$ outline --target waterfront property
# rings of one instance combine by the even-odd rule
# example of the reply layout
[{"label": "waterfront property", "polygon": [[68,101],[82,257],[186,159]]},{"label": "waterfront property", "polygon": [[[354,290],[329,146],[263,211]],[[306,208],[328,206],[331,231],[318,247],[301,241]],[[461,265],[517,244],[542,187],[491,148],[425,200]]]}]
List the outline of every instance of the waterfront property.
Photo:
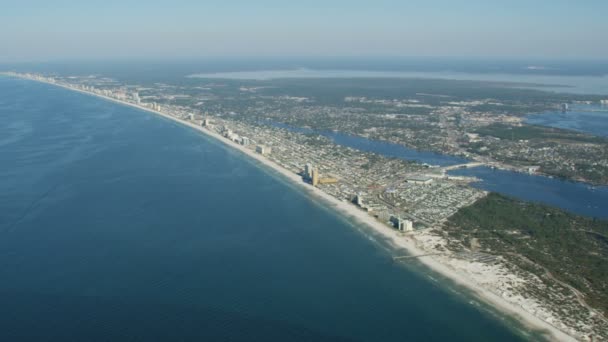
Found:
[{"label": "waterfront property", "polygon": [[446,291],[422,273],[387,261],[391,257],[372,240],[374,235],[361,234],[342,218],[326,210],[271,171],[244,161],[241,155],[193,129],[171,124],[167,119],[93,97],[38,83],[0,77],[0,130],[4,132],[0,149],[1,212],[5,214],[0,222],[0,254],[13,256],[2,259],[0,293],[3,309],[0,313],[1,340],[119,340],[123,339],[311,341],[361,340],[378,341],[426,340],[431,341],[468,341],[475,339],[510,341],[521,339],[506,323],[469,304],[469,299]]},{"label": "waterfront property", "polygon": [[[312,193],[336,206],[349,215],[354,216],[397,245],[425,257],[422,261],[427,265],[447,276],[471,287],[486,300],[508,312],[527,317],[526,322],[547,330],[555,337],[578,336],[591,332],[601,331],[600,324],[584,325],[555,313],[555,303],[535,296],[522,303],[519,296],[525,288],[509,286],[510,282],[526,283],[527,275],[510,273],[512,265],[494,257],[463,257],[472,253],[445,253],[446,240],[438,230],[447,219],[461,208],[465,207],[484,197],[486,193],[466,185],[471,179],[464,177],[446,177],[444,169],[413,163],[399,159],[389,159],[373,153],[367,153],[336,145],[321,138],[277,128],[252,125],[229,119],[216,117],[217,125],[205,130],[198,124],[192,124],[187,109],[179,106],[162,106],[162,112],[152,110],[157,114],[205,133],[238,150],[300,184],[300,179],[294,174],[301,174],[305,163],[313,162],[318,166],[312,170]],[[384,225],[379,225],[370,215],[380,218],[390,216],[396,217],[397,228],[403,230],[417,228],[427,228],[408,235],[410,239],[403,239],[391,234]],[[255,138],[255,146],[272,146],[272,155],[264,155],[261,148],[256,155],[253,149],[244,147],[240,143],[242,134]],[[367,197],[365,208],[369,215],[359,210],[353,211],[347,200],[351,200],[354,192]],[[322,185],[320,174],[329,175],[339,174],[341,181]],[[406,177],[428,177],[433,180],[427,184],[425,179],[417,184],[405,182]],[[580,304],[576,310],[589,311],[584,303]],[[70,84],[61,84],[61,86],[84,91],[79,87],[75,87]],[[501,294],[502,299],[496,300],[496,291]],[[107,97],[104,92],[101,96],[117,101],[114,97]],[[483,270],[477,267],[480,260],[483,264]],[[529,311],[529,307],[534,307],[534,314]],[[551,323],[547,323],[546,317],[551,317]],[[133,106],[132,102],[122,102]],[[478,245],[470,245],[471,250]],[[475,279],[474,283],[467,279]]]}]

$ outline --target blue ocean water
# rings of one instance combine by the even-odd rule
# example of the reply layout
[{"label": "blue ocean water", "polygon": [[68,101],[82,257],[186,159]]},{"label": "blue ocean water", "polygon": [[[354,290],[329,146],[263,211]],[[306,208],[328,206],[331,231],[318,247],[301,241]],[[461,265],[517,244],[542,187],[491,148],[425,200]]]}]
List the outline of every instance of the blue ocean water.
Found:
[{"label": "blue ocean water", "polygon": [[216,142],[189,129],[150,114],[63,89],[37,83],[0,77],[0,304],[0,341],[230,340],[299,341],[347,340],[390,341],[416,340],[435,341],[511,341],[521,339],[506,323],[469,302],[468,297],[451,293],[419,271],[393,263],[383,244],[361,231],[272,174]]}]

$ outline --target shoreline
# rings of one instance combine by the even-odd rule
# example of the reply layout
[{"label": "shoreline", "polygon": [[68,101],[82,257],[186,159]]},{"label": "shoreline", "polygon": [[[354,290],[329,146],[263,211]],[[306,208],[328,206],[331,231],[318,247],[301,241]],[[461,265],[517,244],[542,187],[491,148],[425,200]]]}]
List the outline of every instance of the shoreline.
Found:
[{"label": "shoreline", "polygon": [[[365,226],[386,240],[393,248],[404,250],[411,255],[420,255],[429,253],[418,246],[414,235],[402,235],[351,204],[338,199],[317,188],[303,182],[300,176],[282,167],[264,156],[231,141],[217,133],[193,123],[147,107],[64,85],[16,75],[8,76],[47,84],[82,93],[155,114],[200,132],[243,154],[275,172],[283,178],[290,181],[296,188],[314,196],[328,204],[330,209],[349,219]],[[576,339],[556,327],[516,305],[509,302],[477,282],[466,273],[460,272],[438,258],[431,255],[418,258],[419,263],[434,272],[469,290],[473,295],[497,310],[513,318],[529,329],[541,332],[547,339],[565,341],[575,341]]]}]

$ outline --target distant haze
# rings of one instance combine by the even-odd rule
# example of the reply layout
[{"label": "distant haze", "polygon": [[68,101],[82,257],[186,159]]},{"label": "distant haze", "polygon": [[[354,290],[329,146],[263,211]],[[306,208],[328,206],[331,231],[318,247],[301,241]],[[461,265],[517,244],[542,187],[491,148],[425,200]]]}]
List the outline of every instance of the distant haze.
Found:
[{"label": "distant haze", "polygon": [[44,61],[64,59],[143,58],[184,58],[214,56],[413,56],[581,58],[608,59],[608,47],[606,43],[608,0],[571,1],[563,0],[513,0],[509,1],[479,0],[460,1],[446,0],[402,1],[381,0],[373,1],[278,1],[274,0],[248,1],[243,0],[209,1],[99,1],[47,0],[19,1],[3,1],[0,11],[0,62],[31,61]]}]

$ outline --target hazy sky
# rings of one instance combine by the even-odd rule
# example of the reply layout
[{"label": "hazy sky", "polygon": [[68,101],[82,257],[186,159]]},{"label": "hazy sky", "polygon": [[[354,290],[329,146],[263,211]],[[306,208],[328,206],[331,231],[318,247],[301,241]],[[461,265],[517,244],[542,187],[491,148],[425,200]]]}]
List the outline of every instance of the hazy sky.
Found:
[{"label": "hazy sky", "polygon": [[1,0],[0,5],[0,61],[45,60],[72,58],[154,58],[245,55],[250,56],[494,56],[509,57],[608,58],[608,0],[471,0],[467,1],[449,0],[371,0],[367,1],[275,0],[174,1],[88,0]]}]

